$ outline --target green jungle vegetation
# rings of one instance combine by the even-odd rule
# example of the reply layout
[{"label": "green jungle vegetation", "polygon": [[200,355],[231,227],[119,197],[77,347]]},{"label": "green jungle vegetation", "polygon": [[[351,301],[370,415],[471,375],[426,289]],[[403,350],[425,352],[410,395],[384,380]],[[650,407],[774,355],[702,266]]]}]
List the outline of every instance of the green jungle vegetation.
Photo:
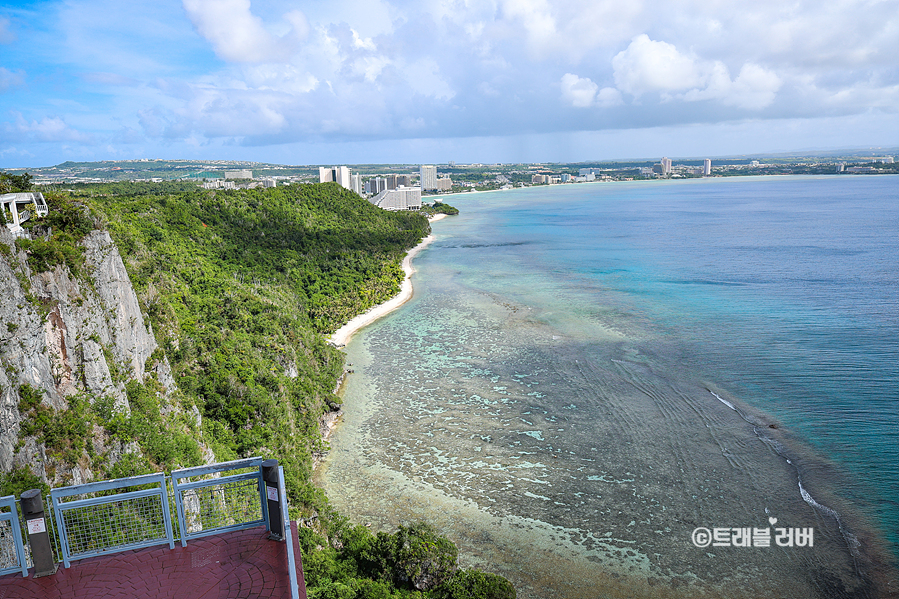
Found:
[{"label": "green jungle vegetation", "polygon": [[[163,387],[153,379],[127,381],[107,352],[114,381],[125,381],[131,414],[118,410],[110,398],[70,397],[69,408],[60,412],[41,404],[39,391],[24,384],[19,390],[23,435],[37,436],[53,458],[72,464],[87,457],[98,478],[127,476],[199,464],[203,460],[200,442],[211,448],[219,461],[255,455],[277,458],[283,467],[293,516],[313,525],[298,527],[310,599],[376,599],[396,597],[448,599],[514,599],[514,587],[502,576],[458,568],[456,547],[426,524],[413,524],[390,534],[356,526],[334,511],[311,479],[313,454],[325,450],[319,425],[322,414],[339,406],[333,390],[344,370],[344,354],[325,341],[325,336],[359,313],[397,293],[403,277],[399,262],[430,230],[424,213],[386,212],[333,183],[247,190],[205,191],[185,182],[77,185],[67,192],[44,192],[51,214],[28,222],[35,239],[16,242],[35,273],[62,266],[83,279],[83,248],[78,242],[93,228],[107,229],[116,242],[144,310],[150,319],[159,346],[147,366],[167,359],[179,389],[166,401]],[[111,437],[138,443],[141,449],[109,467],[86,439],[95,425]],[[28,488],[47,487],[27,469],[19,468],[0,476],[0,490],[17,494]],[[203,415],[201,431],[189,414],[195,408]],[[164,401],[178,402],[180,410],[165,409]]]},{"label": "green jungle vegetation", "polygon": [[[75,190],[72,196],[87,203],[116,241],[142,305],[150,319],[161,350],[171,366],[185,410],[196,406],[203,416],[202,438],[220,461],[253,455],[278,458],[283,466],[294,505],[307,512],[320,511],[327,503],[311,482],[312,454],[323,450],[318,419],[340,401],[332,392],[343,372],[344,356],[323,337],[357,314],[397,293],[403,276],[399,265],[403,255],[430,231],[425,217],[416,213],[386,213],[336,184],[302,185],[264,189],[216,191],[197,190],[171,192],[172,183],[153,194],[151,184],[134,184],[136,194],[127,193],[133,184],[113,184]],[[140,406],[153,402],[143,384],[128,385],[128,400]],[[166,450],[160,468],[193,457]],[[157,409],[149,404],[147,415]]]},{"label": "green jungle vegetation", "polygon": [[436,199],[432,205],[422,204],[421,212],[429,216],[438,214],[455,215],[459,214],[459,209],[437,200]]},{"label": "green jungle vegetation", "polygon": [[12,192],[26,191],[30,189],[31,185],[32,176],[27,172],[20,175],[4,172],[0,172],[0,194]]}]

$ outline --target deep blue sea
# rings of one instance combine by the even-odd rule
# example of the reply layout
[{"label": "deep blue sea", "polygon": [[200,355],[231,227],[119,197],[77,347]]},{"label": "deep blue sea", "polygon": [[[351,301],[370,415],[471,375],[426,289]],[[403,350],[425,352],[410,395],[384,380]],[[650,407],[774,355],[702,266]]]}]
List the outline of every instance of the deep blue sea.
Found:
[{"label": "deep blue sea", "polygon": [[[355,372],[346,386],[344,419],[319,478],[335,505],[356,520],[384,529],[419,518],[433,523],[460,545],[464,564],[502,573],[514,581],[521,597],[689,596],[876,597],[898,592],[899,532],[899,177],[885,176],[727,178],[569,185],[451,196],[461,214],[433,224],[436,241],[416,258],[415,297],[404,307],[358,334],[346,349]],[[737,545],[739,535],[719,544],[699,548],[691,535],[695,529],[814,529],[814,546]]]}]

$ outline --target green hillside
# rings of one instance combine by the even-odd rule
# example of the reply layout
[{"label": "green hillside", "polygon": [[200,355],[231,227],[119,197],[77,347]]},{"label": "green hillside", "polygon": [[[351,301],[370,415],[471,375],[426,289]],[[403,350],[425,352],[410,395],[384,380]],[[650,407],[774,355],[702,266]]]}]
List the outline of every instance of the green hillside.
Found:
[{"label": "green hillside", "polygon": [[[343,354],[325,342],[324,336],[355,315],[397,293],[402,277],[400,258],[428,232],[428,222],[420,214],[384,212],[335,184],[291,186],[259,190],[165,192],[155,193],[146,185],[119,184],[90,187],[75,191],[105,223],[122,254],[134,286],[188,407],[195,404],[204,417],[203,440],[214,449],[219,460],[256,454],[276,457],[284,463],[295,505],[317,506],[320,502],[310,481],[312,452],[320,448],[319,417],[337,400],[332,392],[343,369]],[[132,385],[128,399],[147,395]]]}]

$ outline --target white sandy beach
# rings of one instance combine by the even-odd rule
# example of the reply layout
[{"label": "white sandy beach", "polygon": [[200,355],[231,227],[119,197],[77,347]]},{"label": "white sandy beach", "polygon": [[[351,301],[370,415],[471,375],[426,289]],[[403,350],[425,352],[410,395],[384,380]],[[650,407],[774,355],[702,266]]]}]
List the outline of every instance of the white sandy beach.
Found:
[{"label": "white sandy beach", "polygon": [[[423,249],[435,239],[433,234],[423,239],[421,243],[411,249],[403,259],[402,266],[405,276],[399,293],[388,301],[373,307],[364,313],[355,317],[332,334],[328,340],[332,345],[339,347],[345,346],[357,331],[395,310],[413,297],[413,289],[411,277],[415,270],[412,264],[413,258]],[[428,220],[433,223],[447,216],[443,214],[439,214]]]}]

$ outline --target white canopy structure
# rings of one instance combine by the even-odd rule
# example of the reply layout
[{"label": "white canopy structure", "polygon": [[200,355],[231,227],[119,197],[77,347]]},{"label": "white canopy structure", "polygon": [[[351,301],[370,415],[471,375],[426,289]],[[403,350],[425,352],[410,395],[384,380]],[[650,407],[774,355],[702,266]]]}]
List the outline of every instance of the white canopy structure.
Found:
[{"label": "white canopy structure", "polygon": [[29,207],[33,204],[35,207],[36,215],[40,217],[47,216],[49,209],[41,192],[20,192],[0,195],[0,208],[6,218],[6,227],[17,237],[24,236],[25,232],[21,225],[32,217]]}]

